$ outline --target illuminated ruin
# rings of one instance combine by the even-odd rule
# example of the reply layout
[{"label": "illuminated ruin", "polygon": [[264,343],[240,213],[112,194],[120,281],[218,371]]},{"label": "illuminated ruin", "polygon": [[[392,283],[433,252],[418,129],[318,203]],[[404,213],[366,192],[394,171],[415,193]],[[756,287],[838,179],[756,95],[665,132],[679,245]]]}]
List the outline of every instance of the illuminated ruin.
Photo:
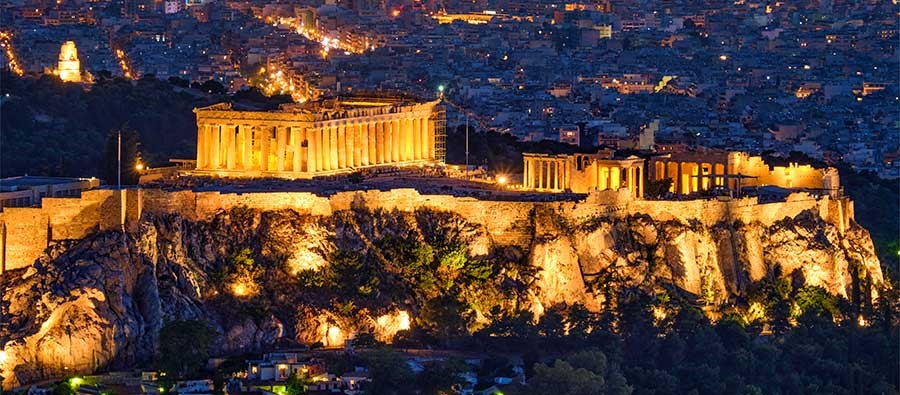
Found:
[{"label": "illuminated ruin", "polygon": [[409,102],[396,99],[370,98],[351,98],[295,105],[282,106],[281,110],[269,112],[235,110],[228,103],[195,109],[198,128],[198,144],[196,173],[232,177],[253,177],[310,178],[314,176],[344,173],[367,167],[437,164],[444,162],[444,111],[437,101],[422,103]]},{"label": "illuminated ruin", "polygon": [[698,151],[673,152],[651,159],[648,165],[650,180],[672,179],[670,192],[683,195],[720,188],[726,188],[730,190],[739,190],[743,187],[765,186],[769,185],[785,188],[799,188],[822,191],[836,197],[840,190],[839,172],[833,168],[822,168],[818,169],[806,164],[791,163],[786,166],[771,166],[758,156],[752,156],[745,152],[737,152],[721,150],[702,150]]},{"label": "illuminated ruin", "polygon": [[58,64],[56,72],[62,81],[69,82],[82,82],[80,63],[76,46],[74,41],[67,41],[61,46]]}]

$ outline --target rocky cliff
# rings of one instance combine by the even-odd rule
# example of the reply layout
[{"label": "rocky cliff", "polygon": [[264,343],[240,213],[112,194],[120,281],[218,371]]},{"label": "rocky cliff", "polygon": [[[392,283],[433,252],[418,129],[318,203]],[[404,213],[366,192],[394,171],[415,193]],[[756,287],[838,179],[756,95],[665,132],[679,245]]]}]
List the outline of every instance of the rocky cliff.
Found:
[{"label": "rocky cliff", "polygon": [[152,363],[160,329],[168,319],[204,320],[220,334],[214,348],[221,353],[257,350],[283,337],[335,347],[359,332],[369,332],[388,342],[398,331],[412,327],[429,328],[440,322],[443,331],[471,332],[504,315],[527,309],[538,314],[553,305],[580,303],[594,311],[610,306],[604,295],[612,288],[627,286],[649,290],[674,289],[702,304],[713,306],[739,301],[752,283],[768,276],[781,275],[846,296],[850,293],[855,272],[874,284],[882,283],[881,270],[867,231],[854,223],[844,230],[810,209],[768,224],[724,218],[711,225],[698,220],[658,219],[642,213],[574,216],[553,205],[535,205],[500,236],[452,211],[423,207],[410,211],[358,208],[319,215],[286,210],[265,210],[235,207],[201,220],[173,214],[147,212],[129,233],[103,232],[82,240],[56,243],[32,267],[3,274],[0,325],[0,372],[9,386],[66,374]]}]

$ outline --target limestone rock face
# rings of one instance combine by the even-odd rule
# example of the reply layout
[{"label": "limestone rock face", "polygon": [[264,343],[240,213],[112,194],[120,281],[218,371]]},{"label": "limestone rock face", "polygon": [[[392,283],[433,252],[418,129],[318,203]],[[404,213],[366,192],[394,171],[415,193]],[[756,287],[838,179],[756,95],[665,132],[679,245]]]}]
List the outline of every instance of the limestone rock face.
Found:
[{"label": "limestone rock face", "polygon": [[[202,320],[219,333],[215,353],[243,352],[261,349],[284,337],[308,344],[319,342],[327,346],[340,346],[360,332],[368,332],[388,342],[398,330],[409,329],[426,300],[389,300],[376,293],[370,306],[352,306],[301,291],[297,276],[318,272],[329,263],[333,252],[370,252],[382,240],[413,238],[446,245],[463,244],[471,260],[501,255],[506,262],[524,261],[530,269],[507,267],[494,269],[493,276],[507,272],[521,273],[496,287],[464,289],[463,294],[488,299],[502,292],[520,294],[511,304],[539,313],[552,305],[579,303],[594,311],[605,307],[604,290],[625,286],[650,290],[675,289],[708,304],[722,303],[742,294],[752,282],[771,275],[800,276],[807,284],[820,285],[835,294],[848,295],[851,286],[850,269],[858,266],[875,284],[882,283],[882,272],[867,231],[853,223],[844,231],[810,211],[769,224],[723,221],[709,227],[698,221],[658,220],[641,213],[571,218],[548,205],[531,212],[529,223],[516,224],[515,237],[495,237],[481,224],[468,222],[453,213],[440,210],[384,213],[341,211],[327,217],[299,214],[291,210],[265,211],[236,208],[200,222],[175,215],[144,215],[136,231],[125,235],[114,231],[51,246],[33,267],[6,272],[0,279],[0,344],[7,357],[0,370],[7,386],[103,368],[123,368],[150,363],[155,358],[159,331],[167,320],[183,319]],[[260,269],[259,285],[264,292],[251,303],[237,303],[222,294],[223,266],[243,249],[253,250]],[[492,304],[473,307],[475,319],[483,326]],[[380,264],[395,266],[402,263],[377,254]],[[533,269],[533,282],[523,273]]]}]

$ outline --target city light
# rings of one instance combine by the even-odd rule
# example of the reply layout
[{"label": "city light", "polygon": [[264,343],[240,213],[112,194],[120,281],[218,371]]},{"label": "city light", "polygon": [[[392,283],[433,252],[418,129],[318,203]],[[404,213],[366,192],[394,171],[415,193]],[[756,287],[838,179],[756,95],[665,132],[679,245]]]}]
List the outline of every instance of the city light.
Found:
[{"label": "city light", "polygon": [[727,61],[728,60],[728,56],[723,54],[719,56],[719,60],[723,61]]},{"label": "city light", "polygon": [[135,166],[135,170],[137,170],[139,172],[144,170],[144,165],[141,163],[137,163]]},{"label": "city light", "polygon": [[508,183],[508,179],[505,175],[501,175],[497,177],[497,183],[500,185],[505,185]]},{"label": "city light", "polygon": [[375,49],[375,45],[367,38],[363,38],[350,32],[340,31],[334,36],[327,34],[314,27],[309,27],[302,24],[295,18],[279,18],[278,24],[291,26],[296,33],[301,35],[312,41],[320,43],[322,47],[323,58],[327,55],[330,50],[339,50],[353,54],[361,54],[369,50]]},{"label": "city light", "polygon": [[6,32],[0,32],[0,45],[4,50],[5,55],[8,61],[9,68],[15,75],[22,76],[24,73],[24,71],[19,64],[15,53],[13,48],[12,41],[12,33]]},{"label": "city light", "polygon": [[241,283],[240,283],[233,285],[232,290],[234,295],[237,296],[244,296],[248,293],[246,285]]},{"label": "city light", "polygon": [[129,79],[133,79],[130,67],[129,67],[125,52],[120,49],[116,49],[115,53],[117,58],[124,77]]},{"label": "city light", "polygon": [[260,89],[265,96],[282,95],[290,95],[294,102],[303,103],[318,97],[319,93],[316,89],[309,85],[305,80],[288,69],[284,69],[279,65],[275,64],[271,64],[267,67],[262,67],[255,75],[250,78],[251,85]]}]

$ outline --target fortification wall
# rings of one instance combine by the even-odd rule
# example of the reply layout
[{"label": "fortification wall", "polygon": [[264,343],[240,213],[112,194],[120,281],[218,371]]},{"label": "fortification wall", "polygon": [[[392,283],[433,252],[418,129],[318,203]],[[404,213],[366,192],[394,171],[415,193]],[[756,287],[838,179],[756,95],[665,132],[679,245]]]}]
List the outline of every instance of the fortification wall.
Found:
[{"label": "fortification wall", "polygon": [[38,208],[4,208],[0,215],[0,227],[2,235],[0,239],[0,273],[6,271],[30,266],[48,246],[57,241],[81,239],[100,230],[120,229],[124,217],[127,224],[136,224],[140,217],[142,208],[141,191],[136,189],[119,191],[115,190],[98,189],[83,192],[80,197],[59,198],[49,197],[42,198],[42,206]]},{"label": "fortification wall", "polygon": [[526,244],[533,235],[529,219],[535,209],[552,210],[573,224],[597,216],[623,217],[632,214],[646,214],[659,221],[673,220],[683,222],[698,220],[709,227],[723,220],[771,224],[786,217],[793,217],[805,210],[815,210],[823,218],[845,230],[853,217],[853,204],[849,199],[833,199],[800,193],[791,195],[785,202],[759,204],[755,197],[723,201],[713,200],[663,201],[634,200],[626,190],[594,193],[581,202],[490,201],[444,195],[422,195],[413,189],[377,190],[341,192],[325,198],[308,192],[272,192],[226,193],[215,191],[168,191],[156,189],[134,189],[125,191],[105,190],[86,191],[80,198],[45,198],[42,208],[7,208],[0,212],[0,272],[30,266],[53,241],[80,239],[98,231],[120,229],[123,216],[128,227],[136,225],[143,212],[157,215],[178,214],[195,221],[207,220],[220,211],[240,206],[263,210],[289,209],[312,215],[327,216],[336,211],[359,207],[374,209],[410,211],[425,207],[455,212],[468,221],[482,225],[488,237],[498,244]]}]

